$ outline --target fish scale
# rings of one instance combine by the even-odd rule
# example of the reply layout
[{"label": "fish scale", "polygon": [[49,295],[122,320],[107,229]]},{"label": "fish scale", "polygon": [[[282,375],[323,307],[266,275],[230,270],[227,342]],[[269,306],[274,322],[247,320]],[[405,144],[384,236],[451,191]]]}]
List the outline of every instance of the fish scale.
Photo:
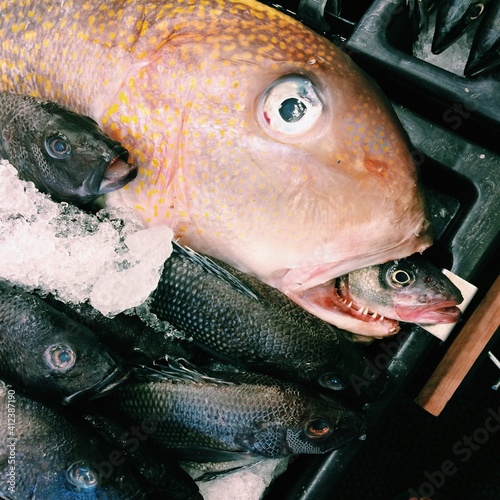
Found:
[{"label": "fish scale", "polygon": [[[296,453],[325,453],[364,433],[366,423],[363,412],[350,410],[334,399],[320,397],[296,385],[283,382],[262,375],[225,372],[212,372],[217,379],[191,381],[178,374],[173,375],[167,372],[159,372],[157,380],[137,382],[123,387],[112,396],[121,414],[134,423],[140,422],[145,433],[164,448],[177,450],[180,454],[188,457],[201,449],[211,448],[214,461],[218,455],[217,451],[233,453],[251,453],[271,457],[287,456]],[[306,428],[320,418],[330,429],[321,437],[310,436]],[[229,455],[225,454],[222,459],[228,460]]]},{"label": "fish scale", "polygon": [[[391,108],[372,81],[339,48],[283,13],[253,0],[147,2],[142,0],[97,3],[51,0],[1,3],[0,88],[54,100],[95,119],[107,134],[124,144],[139,172],[136,179],[120,191],[106,196],[109,206],[131,206],[139,213],[145,224],[168,224],[183,244],[220,259],[284,291],[303,290],[355,269],[422,252],[432,241],[426,209],[406,137]],[[289,136],[274,122],[268,124],[263,104],[276,84],[288,86],[295,74],[307,82],[316,98],[317,120]],[[298,88],[292,99],[300,99],[311,116],[312,103]],[[270,105],[278,114],[278,103],[271,99]]]}]

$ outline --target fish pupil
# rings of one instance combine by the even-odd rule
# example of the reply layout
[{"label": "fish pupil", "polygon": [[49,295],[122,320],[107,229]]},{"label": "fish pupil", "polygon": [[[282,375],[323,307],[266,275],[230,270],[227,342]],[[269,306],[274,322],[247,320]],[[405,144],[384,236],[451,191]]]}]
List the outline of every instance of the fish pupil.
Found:
[{"label": "fish pupil", "polygon": [[76,356],[73,350],[69,346],[63,345],[58,344],[53,346],[48,347],[45,352],[45,360],[49,367],[55,370],[60,370],[65,371],[73,367],[76,361]]},{"label": "fish pupil", "polygon": [[345,385],[340,377],[336,375],[331,373],[327,373],[320,377],[319,383],[324,387],[336,391],[340,391],[345,389]]},{"label": "fish pupil", "polygon": [[393,280],[394,282],[400,285],[405,285],[409,284],[411,280],[410,275],[405,271],[401,270],[397,270],[392,274]]},{"label": "fish pupil", "polygon": [[323,437],[330,433],[330,427],[329,423],[325,420],[320,418],[316,418],[309,422],[307,430],[311,437]]},{"label": "fish pupil", "polygon": [[294,123],[302,119],[305,114],[307,110],[307,106],[300,100],[296,98],[289,98],[284,100],[279,108],[279,112],[282,119],[288,123]]},{"label": "fish pupil", "polygon": [[59,136],[53,136],[46,139],[46,150],[50,156],[56,159],[63,159],[69,156],[71,152],[71,145],[63,138]]}]

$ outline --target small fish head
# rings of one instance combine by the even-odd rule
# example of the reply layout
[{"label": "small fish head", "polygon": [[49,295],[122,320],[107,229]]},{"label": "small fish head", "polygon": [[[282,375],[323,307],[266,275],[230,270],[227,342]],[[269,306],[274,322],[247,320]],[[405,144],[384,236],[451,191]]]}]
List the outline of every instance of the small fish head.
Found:
[{"label": "small fish head", "polygon": [[48,400],[60,400],[64,405],[101,396],[112,390],[127,378],[127,373],[122,367],[120,361],[99,342],[93,333],[85,327],[62,315],[56,318],[50,328],[46,329],[39,337],[37,345],[38,356],[32,358],[31,372],[35,373],[40,382],[38,389]]},{"label": "small fish head", "polygon": [[341,447],[347,443],[364,435],[366,431],[367,422],[366,417],[361,410],[349,409],[342,403],[329,396],[317,395],[312,395],[308,401],[307,410],[301,421],[300,426],[296,429],[288,428],[286,434],[287,445],[290,453],[295,454],[303,453],[310,454],[325,453]]},{"label": "small fish head", "polygon": [[435,33],[432,42],[432,52],[435,54],[440,54],[457,40],[466,31],[470,28],[484,16],[488,0],[447,0],[439,4],[437,9]]},{"label": "small fish head", "polygon": [[30,146],[32,161],[29,174],[25,174],[25,178],[31,179],[40,190],[49,194],[59,201],[69,201],[81,204],[92,200],[101,195],[122,187],[136,176],[136,168],[128,163],[128,151],[119,143],[111,139],[102,132],[95,121],[90,118],[69,111],[53,103],[45,103],[42,110],[44,119],[37,124],[37,130],[33,134],[33,140]]},{"label": "small fish head", "polygon": [[84,459],[70,464],[66,470],[42,472],[37,476],[31,500],[56,500],[62,498],[70,500],[102,498],[108,500],[118,500],[122,498],[138,499],[142,498],[141,488],[132,476],[126,477],[119,468],[115,467],[111,472],[107,469],[102,469],[93,456],[92,459]]}]

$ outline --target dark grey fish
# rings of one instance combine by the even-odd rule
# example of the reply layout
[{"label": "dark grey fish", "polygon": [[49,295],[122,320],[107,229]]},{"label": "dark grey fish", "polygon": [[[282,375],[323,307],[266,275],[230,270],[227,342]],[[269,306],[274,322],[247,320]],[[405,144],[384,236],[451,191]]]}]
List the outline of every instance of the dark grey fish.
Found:
[{"label": "dark grey fish", "polygon": [[163,499],[190,500],[198,500],[203,499],[195,482],[170,454],[157,450],[140,427],[126,425],[106,403],[106,397],[100,401],[100,412],[96,411],[95,404],[91,413],[83,413],[82,417],[102,439],[106,441],[110,446],[124,457],[154,489]]},{"label": "dark grey fish", "polygon": [[[0,497],[12,500],[48,500],[75,499],[137,500],[146,498],[143,487],[124,463],[112,466],[110,460],[112,451],[105,447],[90,433],[85,430],[81,422],[75,421],[41,402],[32,400],[22,395],[0,382],[0,403],[3,410],[0,419]],[[12,413],[8,412],[9,407],[14,409]],[[114,455],[115,465],[118,458]]]},{"label": "dark grey fish", "polygon": [[34,296],[15,290],[8,284],[0,281],[0,377],[36,397],[69,403],[104,394],[125,379],[126,373],[115,356],[99,342],[93,332],[62,314]]},{"label": "dark grey fish", "polygon": [[469,77],[490,71],[496,68],[500,65],[500,1],[496,0],[491,2],[485,15],[479,25],[473,40],[469,57],[464,70],[465,76]]},{"label": "dark grey fish", "polygon": [[176,451],[182,458],[204,461],[225,461],[248,454],[270,457],[281,457],[296,454],[321,454],[340,447],[363,435],[366,429],[366,419],[361,411],[349,410],[339,401],[296,384],[282,381],[268,376],[249,373],[216,372],[201,374],[178,365],[162,370],[153,376],[146,372],[146,377],[155,379],[126,384],[110,396],[115,402],[117,410],[141,428],[155,443],[166,449]]},{"label": "dark grey fish", "polygon": [[137,316],[122,313],[111,318],[107,317],[87,303],[73,304],[63,303],[49,296],[43,299],[56,309],[81,324],[92,330],[102,343],[107,345],[130,365],[145,364],[150,364],[156,361],[163,360],[167,357],[190,359],[200,356],[200,350],[190,342],[179,337],[180,333],[173,327],[167,332],[163,324],[164,330],[158,331],[147,325]]},{"label": "dark grey fish", "polygon": [[151,295],[150,310],[160,319],[168,322],[191,337],[196,344],[220,359],[245,366],[252,371],[267,373],[288,380],[312,383],[335,391],[347,397],[369,399],[378,396],[385,386],[386,378],[383,372],[375,374],[362,348],[349,341],[344,333],[301,308],[278,290],[222,263],[185,249],[174,243],[174,251],[165,264],[157,290]]},{"label": "dark grey fish", "polygon": [[39,190],[52,195],[55,199],[82,203],[119,188],[135,178],[137,172],[135,167],[127,163],[128,151],[101,131],[95,121],[88,117],[76,114],[65,108],[51,102],[42,101],[29,96],[7,93],[0,93],[0,157],[8,160],[18,171],[20,179],[32,181]]},{"label": "dark grey fish", "polygon": [[438,4],[437,9],[435,29],[431,50],[435,54],[441,53],[460,37],[466,31],[482,18],[485,14],[486,6],[490,0],[441,0]]}]

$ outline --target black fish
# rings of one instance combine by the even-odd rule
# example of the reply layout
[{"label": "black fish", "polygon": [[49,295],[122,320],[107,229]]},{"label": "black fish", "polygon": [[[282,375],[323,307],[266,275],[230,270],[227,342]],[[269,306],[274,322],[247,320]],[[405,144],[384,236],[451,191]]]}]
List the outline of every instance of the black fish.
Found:
[{"label": "black fish", "polygon": [[[91,434],[82,427],[82,422],[76,422],[41,402],[28,399],[0,381],[0,402],[5,417],[0,418],[0,450],[2,459],[0,461],[0,497],[12,500],[100,499],[113,500],[135,500],[146,498],[143,487],[123,463],[118,465],[117,455],[114,455],[115,466],[110,463],[112,450],[107,449]],[[14,410],[8,413],[9,408]]]},{"label": "black fish", "polygon": [[20,179],[32,181],[39,190],[52,195],[55,199],[82,203],[119,188],[135,178],[137,172],[135,167],[127,164],[128,152],[121,144],[111,139],[102,132],[95,121],[88,117],[76,114],[54,103],[42,101],[29,96],[7,93],[0,93],[0,156],[10,162],[18,171]]},{"label": "black fish", "polygon": [[221,359],[243,365],[252,371],[262,372],[299,382],[309,382],[331,389],[349,397],[372,398],[378,395],[385,385],[386,379],[383,373],[375,375],[361,348],[353,344],[345,337],[343,332],[317,318],[297,305],[278,290],[236,270],[221,262],[213,260],[174,244],[174,251],[165,264],[157,289],[151,296],[150,310],[160,319],[167,321],[191,337],[195,343]]},{"label": "black fish", "polygon": [[298,454],[321,454],[340,447],[365,434],[366,420],[362,412],[348,409],[330,396],[322,395],[296,384],[278,380],[268,376],[248,373],[215,372],[203,374],[177,364],[151,375],[147,372],[145,376],[147,380],[124,385],[110,396],[120,414],[126,416],[154,441],[165,449],[174,450],[181,458],[204,461],[226,461],[249,454],[274,458]]},{"label": "black fish", "polygon": [[500,1],[496,0],[489,5],[486,13],[479,25],[473,40],[468,60],[466,64],[464,72],[465,76],[470,77],[488,71],[492,70],[500,64]]},{"label": "black fish", "polygon": [[441,0],[438,4],[436,18],[435,32],[432,43],[432,53],[437,54],[442,52],[447,48],[484,15],[486,5],[490,0]]},{"label": "black fish", "polygon": [[101,342],[109,346],[123,358],[129,365],[150,364],[155,361],[164,360],[166,356],[176,358],[182,358],[191,360],[194,356],[200,357],[200,350],[190,342],[179,337],[180,333],[173,327],[168,331],[158,331],[147,325],[137,316],[121,313],[111,318],[105,316],[88,303],[72,304],[61,302],[48,295],[44,300],[56,309],[79,323],[83,324],[94,332]]},{"label": "black fish", "polygon": [[0,281],[0,377],[37,397],[68,403],[104,394],[113,388],[127,376],[116,359],[98,340],[90,330],[57,311],[35,296],[15,290],[8,284]]}]

